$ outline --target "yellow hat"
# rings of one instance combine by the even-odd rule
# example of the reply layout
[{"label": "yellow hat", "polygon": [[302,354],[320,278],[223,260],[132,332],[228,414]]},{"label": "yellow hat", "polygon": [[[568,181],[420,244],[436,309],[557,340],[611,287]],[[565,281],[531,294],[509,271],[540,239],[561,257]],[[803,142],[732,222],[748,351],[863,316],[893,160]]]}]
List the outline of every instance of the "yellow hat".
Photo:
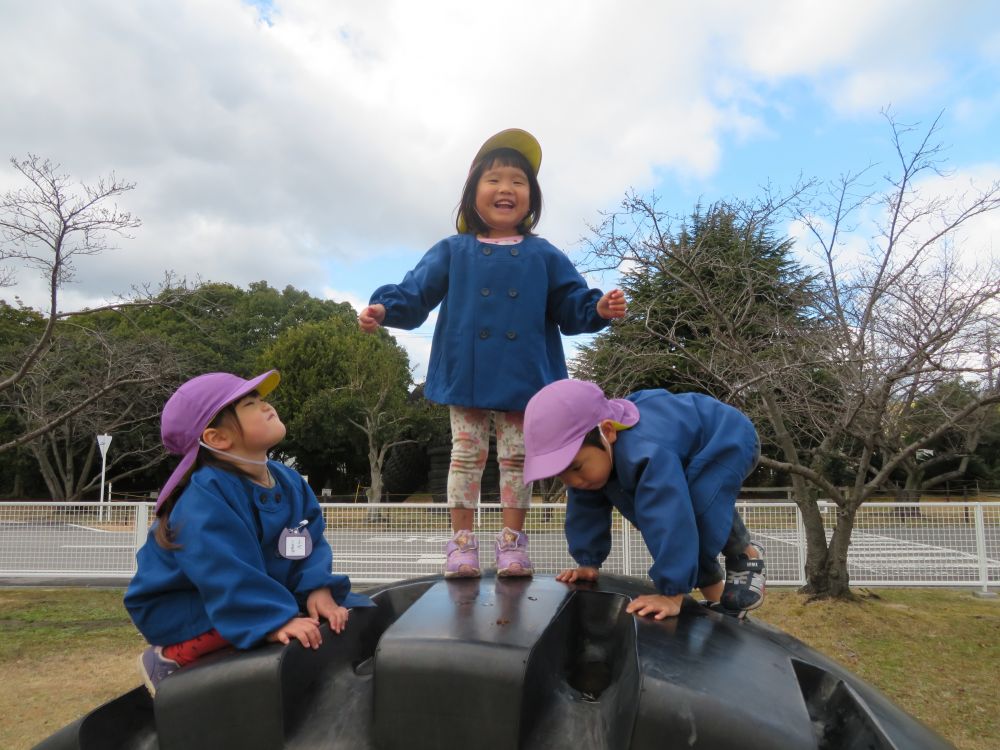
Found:
[{"label": "yellow hat", "polygon": [[525,157],[531,166],[537,177],[542,157],[541,148],[537,140],[525,130],[514,128],[501,131],[486,140],[477,153],[472,162],[473,167],[486,154],[494,150],[502,148],[509,148],[517,151]]},{"label": "yellow hat", "polygon": [[[502,148],[510,148],[522,154],[528,162],[536,176],[539,172],[542,155],[540,145],[535,137],[526,131],[518,128],[511,128],[499,132],[487,139],[477,152],[470,167],[470,172],[486,153]],[[464,215],[460,213],[458,219],[458,229],[461,234],[469,231]]]}]

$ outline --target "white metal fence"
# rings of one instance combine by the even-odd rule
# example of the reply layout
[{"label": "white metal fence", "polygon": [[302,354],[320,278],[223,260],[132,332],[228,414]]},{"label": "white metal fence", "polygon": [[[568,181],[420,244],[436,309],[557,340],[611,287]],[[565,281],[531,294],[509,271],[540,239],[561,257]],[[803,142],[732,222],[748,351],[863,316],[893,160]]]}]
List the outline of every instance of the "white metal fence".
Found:
[{"label": "white metal fence", "polygon": [[[910,504],[866,503],[858,512],[847,562],[852,586],[968,586],[983,589],[1000,585],[1000,503],[923,502]],[[134,573],[134,552],[145,540],[152,513],[152,503],[74,503],[0,503],[0,577],[129,578]],[[443,547],[450,534],[448,508],[439,504],[323,504],[327,537],[334,551],[334,568],[359,583],[385,582],[440,572],[444,560]],[[801,517],[794,503],[752,502],[737,505],[751,533],[766,548],[769,582],[776,586],[804,584],[805,534]],[[551,574],[571,565],[562,531],[566,505],[533,505],[526,522],[532,560],[538,572]],[[604,570],[644,577],[651,561],[640,534],[616,512],[613,517],[613,548]],[[499,506],[485,505],[477,514],[482,566],[493,564],[492,536],[501,527]],[[835,520],[836,505],[821,504],[828,536]]]}]

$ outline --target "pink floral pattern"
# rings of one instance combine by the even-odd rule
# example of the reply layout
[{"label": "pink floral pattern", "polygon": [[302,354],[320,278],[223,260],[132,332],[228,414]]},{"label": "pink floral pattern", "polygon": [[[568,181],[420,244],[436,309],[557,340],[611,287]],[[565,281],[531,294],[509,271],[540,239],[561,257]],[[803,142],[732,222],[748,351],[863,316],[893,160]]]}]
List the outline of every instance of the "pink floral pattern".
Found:
[{"label": "pink floral pattern", "polygon": [[447,488],[448,504],[453,507],[476,508],[480,497],[482,475],[488,456],[491,417],[496,429],[498,462],[500,474],[500,498],[502,507],[525,508],[530,507],[531,487],[523,484],[524,441],[523,434],[523,412],[507,412],[451,406],[452,452]]}]

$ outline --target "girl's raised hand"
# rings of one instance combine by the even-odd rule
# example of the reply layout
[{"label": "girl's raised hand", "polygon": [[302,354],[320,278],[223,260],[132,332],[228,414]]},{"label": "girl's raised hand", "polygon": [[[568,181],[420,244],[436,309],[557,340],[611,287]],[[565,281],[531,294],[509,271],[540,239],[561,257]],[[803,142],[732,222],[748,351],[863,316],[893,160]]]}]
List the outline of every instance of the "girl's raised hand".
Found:
[{"label": "girl's raised hand", "polygon": [[614,289],[604,294],[598,302],[596,308],[600,317],[607,319],[624,318],[627,308],[627,302],[624,293],[618,289]]},{"label": "girl's raised hand", "polygon": [[562,582],[571,583],[577,581],[597,581],[599,574],[599,569],[594,567],[586,566],[580,566],[580,567],[564,570],[556,576],[556,580]]},{"label": "girl's raised hand", "polygon": [[318,649],[322,642],[318,620],[308,617],[294,617],[281,627],[268,635],[267,640],[271,642],[280,642],[286,645],[290,643],[292,639],[297,639],[306,648]]},{"label": "girl's raised hand", "polygon": [[361,330],[368,333],[376,331],[384,320],[386,311],[384,305],[380,304],[374,304],[364,308],[359,315],[359,322]]}]

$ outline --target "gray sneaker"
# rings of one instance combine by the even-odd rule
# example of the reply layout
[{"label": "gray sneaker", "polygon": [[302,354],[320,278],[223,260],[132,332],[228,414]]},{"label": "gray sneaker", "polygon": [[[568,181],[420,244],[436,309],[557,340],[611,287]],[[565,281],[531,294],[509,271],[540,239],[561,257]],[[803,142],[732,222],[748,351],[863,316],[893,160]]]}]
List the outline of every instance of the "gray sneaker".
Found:
[{"label": "gray sneaker", "polygon": [[726,558],[726,579],[721,599],[722,606],[741,620],[748,612],[761,606],[765,595],[766,585],[766,567],[763,548],[758,543],[750,543],[758,554],[758,558],[751,558],[745,553]]},{"label": "gray sneaker", "polygon": [[180,668],[178,663],[163,656],[161,646],[148,646],[140,655],[138,659],[140,673],[144,683],[151,696],[155,696],[158,685],[164,678]]}]

